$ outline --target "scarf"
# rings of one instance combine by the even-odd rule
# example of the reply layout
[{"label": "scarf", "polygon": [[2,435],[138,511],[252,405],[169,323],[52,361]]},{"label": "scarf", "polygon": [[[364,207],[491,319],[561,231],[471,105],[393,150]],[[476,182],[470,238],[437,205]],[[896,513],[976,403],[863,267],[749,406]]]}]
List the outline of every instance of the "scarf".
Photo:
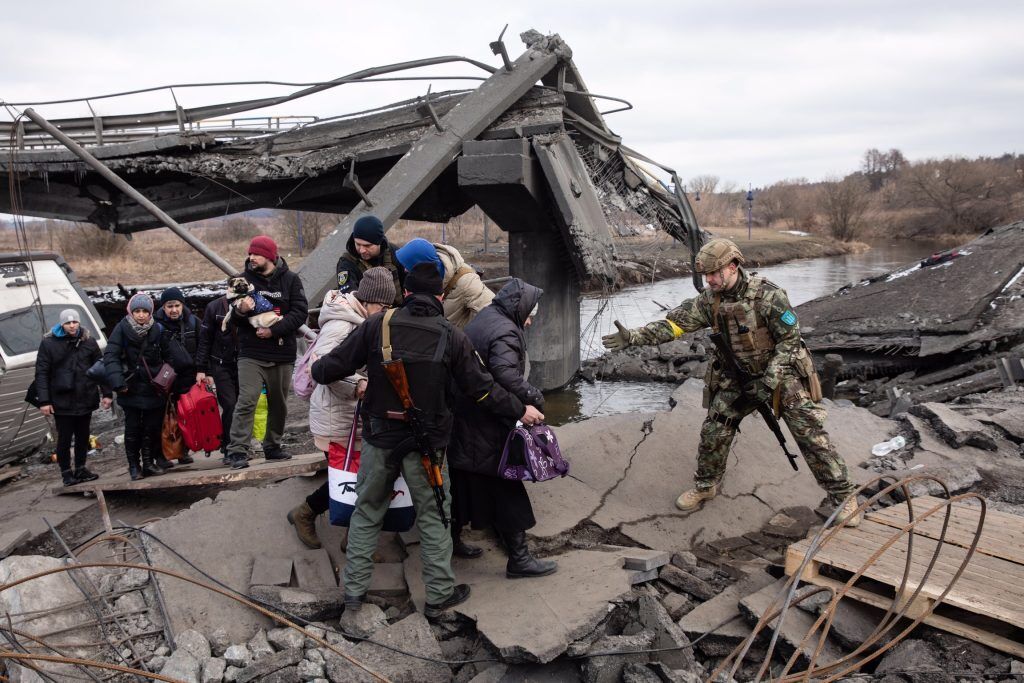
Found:
[{"label": "scarf", "polygon": [[136,322],[132,316],[129,314],[125,317],[131,328],[139,337],[144,339],[147,336],[155,321],[153,317],[151,316],[147,323],[141,325]]}]

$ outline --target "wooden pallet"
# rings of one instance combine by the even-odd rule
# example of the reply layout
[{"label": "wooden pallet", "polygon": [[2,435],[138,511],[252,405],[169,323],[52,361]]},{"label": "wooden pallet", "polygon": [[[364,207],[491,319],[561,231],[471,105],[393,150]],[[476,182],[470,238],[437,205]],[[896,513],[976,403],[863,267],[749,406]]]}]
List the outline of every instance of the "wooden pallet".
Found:
[{"label": "wooden pallet", "polygon": [[[1024,542],[1024,518],[989,510],[977,551],[954,587],[934,612],[923,619],[925,623],[1019,657],[1024,657]],[[841,589],[848,578],[907,523],[907,505],[899,505],[869,514],[858,528],[842,530],[817,552],[800,578],[812,584]],[[959,503],[954,505],[949,528],[934,569],[919,594],[908,607],[907,616],[914,619],[932,608],[962,563],[973,538],[980,512],[978,508]],[[848,593],[849,597],[883,609],[890,606],[904,574],[909,538],[904,534],[864,573],[863,578]],[[941,510],[914,528],[912,563],[905,594],[908,599],[918,587],[938,545],[944,514]],[[789,546],[786,557],[786,573],[793,576],[803,562],[810,542],[804,540]],[[914,498],[916,518],[939,503],[939,498]]]}]

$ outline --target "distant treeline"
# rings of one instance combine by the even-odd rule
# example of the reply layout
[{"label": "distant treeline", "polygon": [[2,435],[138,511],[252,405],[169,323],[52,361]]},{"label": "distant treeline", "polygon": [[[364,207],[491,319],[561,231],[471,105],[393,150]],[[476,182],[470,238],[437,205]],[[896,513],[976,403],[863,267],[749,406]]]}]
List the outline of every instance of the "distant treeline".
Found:
[{"label": "distant treeline", "polygon": [[[952,158],[908,161],[897,148],[884,152],[871,148],[864,155],[860,169],[842,178],[832,177],[813,183],[802,178],[783,180],[770,186],[753,190],[752,221],[759,226],[825,233],[842,240],[882,236],[911,239],[926,239],[975,234],[989,227],[1024,218],[1024,155],[1006,154],[997,158]],[[692,178],[685,186],[701,226],[742,226],[747,220],[747,192],[710,174]]]}]

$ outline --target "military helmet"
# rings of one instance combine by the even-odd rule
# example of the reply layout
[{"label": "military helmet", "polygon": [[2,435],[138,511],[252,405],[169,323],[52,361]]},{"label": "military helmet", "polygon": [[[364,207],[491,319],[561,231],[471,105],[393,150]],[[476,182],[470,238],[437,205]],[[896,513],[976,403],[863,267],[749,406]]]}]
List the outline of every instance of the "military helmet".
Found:
[{"label": "military helmet", "polygon": [[704,274],[716,272],[735,260],[742,265],[745,261],[744,257],[734,242],[723,238],[715,238],[706,243],[697,254],[695,261],[695,269],[697,273]]}]

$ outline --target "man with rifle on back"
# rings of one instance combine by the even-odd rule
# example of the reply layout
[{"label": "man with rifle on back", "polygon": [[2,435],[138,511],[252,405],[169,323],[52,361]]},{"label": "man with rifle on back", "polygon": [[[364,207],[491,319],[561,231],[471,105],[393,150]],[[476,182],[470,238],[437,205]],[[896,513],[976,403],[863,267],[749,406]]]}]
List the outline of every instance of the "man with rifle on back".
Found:
[{"label": "man with rifle on back", "polygon": [[405,300],[400,308],[372,315],[332,351],[312,365],[311,376],[323,385],[344,378],[365,365],[369,384],[357,388],[357,395],[365,391],[362,404],[363,438],[357,487],[358,498],[349,529],[346,565],[343,576],[346,612],[359,610],[370,584],[373,565],[372,557],[397,475],[401,472],[407,482],[416,511],[427,603],[424,615],[431,618],[469,598],[469,585],[457,584],[451,567],[452,541],[448,528],[449,506],[447,472],[443,454],[453,425],[449,388],[453,385],[494,412],[530,425],[543,419],[543,414],[504,390],[488,373],[464,333],[450,324],[443,316],[441,275],[434,263],[420,263],[405,278]]},{"label": "man with rifle on back", "polygon": [[[701,428],[694,488],[681,494],[675,504],[682,511],[693,511],[717,495],[726,467],[729,450],[742,419],[757,410],[775,434],[793,468],[797,468],[794,456],[788,450],[777,417],[784,419],[819,486],[825,490],[836,505],[856,489],[847,468],[823,427],[827,412],[820,404],[820,387],[809,351],[801,340],[798,324],[785,291],[766,279],[743,269],[744,257],[734,243],[726,239],[713,239],[701,248],[695,260],[695,271],[704,275],[707,287],[701,294],[670,311],[664,319],[630,331],[616,321],[617,331],[602,338],[605,347],[616,351],[634,345],[651,345],[669,342],[686,333],[709,327],[717,350],[707,371],[704,406],[709,410]],[[848,526],[858,526],[861,516],[853,516],[858,504],[852,497],[845,505],[839,520],[849,517]]]}]

